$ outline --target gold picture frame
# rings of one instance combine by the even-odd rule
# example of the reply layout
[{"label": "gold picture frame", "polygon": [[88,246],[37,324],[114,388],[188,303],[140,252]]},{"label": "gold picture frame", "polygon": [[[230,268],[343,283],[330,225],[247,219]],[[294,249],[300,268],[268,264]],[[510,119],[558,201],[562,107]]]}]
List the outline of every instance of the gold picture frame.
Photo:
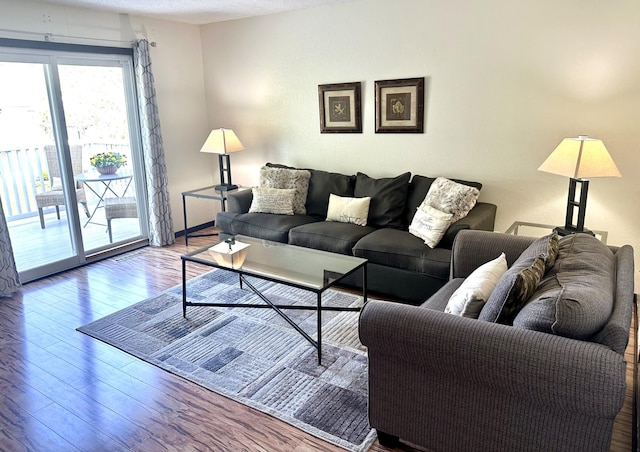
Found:
[{"label": "gold picture frame", "polygon": [[424,77],[415,78],[375,81],[376,133],[423,133],[424,127]]},{"label": "gold picture frame", "polygon": [[319,106],[320,120],[320,129],[321,133],[362,133],[361,96],[361,82],[350,82],[352,83],[330,84],[326,84],[318,85]]}]

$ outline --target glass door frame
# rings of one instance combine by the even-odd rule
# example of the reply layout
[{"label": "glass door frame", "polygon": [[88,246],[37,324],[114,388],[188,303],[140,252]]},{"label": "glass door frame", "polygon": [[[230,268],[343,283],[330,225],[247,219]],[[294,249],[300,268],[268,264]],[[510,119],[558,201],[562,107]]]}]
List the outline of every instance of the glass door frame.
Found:
[{"label": "glass door frame", "polygon": [[[7,62],[39,64],[43,65],[55,145],[59,151],[58,156],[65,196],[67,218],[69,225],[72,255],[44,265],[19,271],[21,282],[27,282],[113,255],[125,250],[148,245],[148,223],[140,220],[147,217],[147,201],[142,143],[138,114],[132,53],[131,49],[110,48],[69,44],[64,44],[21,41],[0,38],[0,61]],[[116,67],[120,67],[122,71],[131,156],[131,162],[139,211],[140,236],[132,238],[131,242],[113,244],[109,243],[89,251],[85,250],[82,234],[82,227],[77,200],[69,144],[58,65]]]}]

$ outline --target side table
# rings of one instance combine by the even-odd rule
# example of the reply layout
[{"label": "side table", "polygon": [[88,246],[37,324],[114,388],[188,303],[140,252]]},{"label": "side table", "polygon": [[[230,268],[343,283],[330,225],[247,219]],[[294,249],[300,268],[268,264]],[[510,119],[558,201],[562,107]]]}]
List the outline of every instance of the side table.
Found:
[{"label": "side table", "polygon": [[[524,221],[515,221],[504,233],[516,235],[540,236],[548,234],[557,226],[546,224],[526,222]],[[607,231],[595,230],[591,230],[596,236],[601,241],[605,244],[607,243],[608,233]]]},{"label": "side table", "polygon": [[188,245],[188,240],[189,236],[194,237],[216,236],[219,233],[201,234],[189,234],[188,230],[186,198],[190,197],[197,198],[215,200],[220,202],[222,212],[226,211],[226,202],[229,193],[235,193],[242,190],[248,189],[248,187],[239,186],[236,190],[224,191],[215,190],[215,186],[213,185],[183,192],[182,193],[182,197],[183,209],[185,245]]}]

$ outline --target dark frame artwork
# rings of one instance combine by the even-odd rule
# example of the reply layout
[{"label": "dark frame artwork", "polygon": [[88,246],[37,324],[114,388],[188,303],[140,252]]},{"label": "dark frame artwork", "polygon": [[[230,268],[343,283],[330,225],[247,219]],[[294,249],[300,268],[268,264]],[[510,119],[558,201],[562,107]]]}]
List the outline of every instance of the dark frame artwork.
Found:
[{"label": "dark frame artwork", "polygon": [[424,77],[416,78],[375,81],[376,133],[423,133],[424,125]]},{"label": "dark frame artwork", "polygon": [[320,124],[321,133],[362,133],[361,96],[361,82],[351,82],[353,83],[331,84],[318,85]]}]

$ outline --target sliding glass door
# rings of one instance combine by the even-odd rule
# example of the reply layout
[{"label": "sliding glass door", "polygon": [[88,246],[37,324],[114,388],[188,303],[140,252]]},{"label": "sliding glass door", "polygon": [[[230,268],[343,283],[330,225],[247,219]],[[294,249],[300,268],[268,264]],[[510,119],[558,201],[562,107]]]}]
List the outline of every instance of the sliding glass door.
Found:
[{"label": "sliding glass door", "polygon": [[22,282],[27,281],[82,264],[114,248],[130,243],[141,243],[147,239],[145,200],[139,130],[136,113],[131,56],[27,49],[0,49],[0,135],[0,190],[18,269]]}]

